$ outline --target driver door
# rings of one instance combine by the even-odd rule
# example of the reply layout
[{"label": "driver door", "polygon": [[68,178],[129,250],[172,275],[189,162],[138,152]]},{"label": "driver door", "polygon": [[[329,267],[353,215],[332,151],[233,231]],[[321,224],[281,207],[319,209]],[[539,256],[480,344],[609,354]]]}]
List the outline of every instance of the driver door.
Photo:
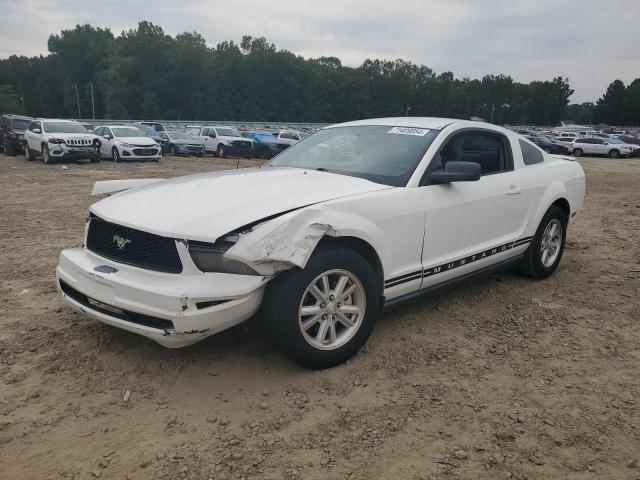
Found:
[{"label": "driver door", "polygon": [[514,170],[512,146],[507,137],[492,131],[467,131],[452,136],[432,161],[443,165],[448,161],[478,162],[481,167],[481,177],[478,181],[455,182],[443,184],[430,184],[427,176],[421,188],[425,212],[425,226],[422,261],[423,265],[423,288],[437,284],[488,266],[518,254],[523,249],[516,249],[514,242],[522,241],[527,219],[527,199],[518,170]]}]

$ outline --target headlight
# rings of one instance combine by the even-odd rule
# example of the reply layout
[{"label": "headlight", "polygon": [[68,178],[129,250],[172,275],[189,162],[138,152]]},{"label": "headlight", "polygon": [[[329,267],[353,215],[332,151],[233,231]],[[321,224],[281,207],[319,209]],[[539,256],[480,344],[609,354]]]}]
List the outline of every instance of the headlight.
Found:
[{"label": "headlight", "polygon": [[119,142],[122,147],[127,148],[133,148],[134,146],[134,145],[123,142]]},{"label": "headlight", "polygon": [[62,139],[54,138],[49,138],[48,143],[57,144],[63,144],[66,142]]},{"label": "headlight", "polygon": [[204,272],[214,272],[245,275],[259,275],[252,268],[241,262],[224,258],[224,253],[232,247],[234,243],[229,241],[221,240],[215,243],[211,243],[194,241],[189,241],[188,245],[189,251],[194,262],[198,269]]}]

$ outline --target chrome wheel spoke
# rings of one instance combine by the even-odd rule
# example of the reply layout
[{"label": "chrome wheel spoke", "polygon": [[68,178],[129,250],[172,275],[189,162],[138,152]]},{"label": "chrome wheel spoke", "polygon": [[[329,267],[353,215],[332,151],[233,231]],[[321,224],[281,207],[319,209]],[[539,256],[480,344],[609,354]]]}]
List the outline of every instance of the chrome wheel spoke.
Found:
[{"label": "chrome wheel spoke", "polygon": [[342,275],[339,279],[333,292],[335,298],[340,299],[342,296],[345,288],[348,283],[349,279],[346,275]]},{"label": "chrome wheel spoke", "polygon": [[325,299],[329,297],[331,289],[330,288],[329,279],[327,275],[323,275],[321,279],[322,283],[322,289],[324,296]]},{"label": "chrome wheel spoke", "polygon": [[322,302],[322,301],[326,300],[326,297],[322,291],[314,284],[308,289],[309,293],[315,297],[318,302]]},{"label": "chrome wheel spoke", "polygon": [[325,341],[329,328],[329,320],[323,320],[320,325],[320,327],[317,334],[315,338],[315,340],[321,344],[323,344]]},{"label": "chrome wheel spoke", "polygon": [[342,295],[337,298],[341,301],[342,301],[349,297],[355,290],[356,290],[357,286],[354,282],[354,284],[350,285],[347,289],[343,291]]},{"label": "chrome wheel spoke", "polygon": [[329,324],[329,342],[334,343],[337,339],[336,326],[334,321],[330,321]]},{"label": "chrome wheel spoke", "polygon": [[544,267],[548,268],[552,267],[557,260],[562,246],[562,225],[559,220],[554,218],[548,224],[545,229],[541,240],[540,253],[540,258]]},{"label": "chrome wheel spoke", "polygon": [[301,326],[304,331],[307,331],[321,320],[322,316],[320,313],[312,318],[302,323]]},{"label": "chrome wheel spoke", "polygon": [[300,315],[302,316],[317,315],[323,313],[323,310],[319,304],[308,306],[303,306],[300,310]]},{"label": "chrome wheel spoke", "polygon": [[349,328],[353,327],[354,323],[354,322],[341,312],[338,312],[336,318],[336,319],[346,327]]},{"label": "chrome wheel spoke", "polygon": [[356,305],[341,305],[337,310],[337,312],[345,314],[356,314],[360,312],[360,308]]}]

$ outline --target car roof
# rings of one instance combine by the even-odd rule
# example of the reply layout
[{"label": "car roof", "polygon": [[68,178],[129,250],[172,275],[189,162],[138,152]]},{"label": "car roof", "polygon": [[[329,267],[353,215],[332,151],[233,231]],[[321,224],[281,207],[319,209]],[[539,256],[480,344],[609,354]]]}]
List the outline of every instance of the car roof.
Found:
[{"label": "car roof", "polygon": [[354,121],[331,125],[325,128],[343,127],[352,126],[396,126],[422,128],[440,130],[449,125],[455,123],[462,122],[463,120],[458,119],[435,117],[387,117],[383,118],[377,118]]}]

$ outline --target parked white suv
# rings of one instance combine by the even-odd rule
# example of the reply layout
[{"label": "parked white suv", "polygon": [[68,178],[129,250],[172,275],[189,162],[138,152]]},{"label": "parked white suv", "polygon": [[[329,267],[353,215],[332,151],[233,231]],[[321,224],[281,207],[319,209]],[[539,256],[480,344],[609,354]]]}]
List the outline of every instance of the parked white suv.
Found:
[{"label": "parked white suv", "polygon": [[617,158],[621,156],[625,156],[632,155],[637,146],[626,143],[620,139],[612,138],[584,137],[575,140],[570,143],[568,147],[575,157],[579,157],[583,155],[591,155],[608,156],[612,158]]},{"label": "parked white suv", "polygon": [[146,160],[157,161],[161,158],[162,154],[160,145],[137,127],[117,125],[97,127],[94,133],[101,138],[101,142],[100,153],[102,157],[110,157],[114,162],[118,162],[122,160]]},{"label": "parked white suv", "polygon": [[205,145],[207,153],[212,153],[221,158],[226,155],[250,157],[253,155],[254,141],[249,138],[243,138],[242,133],[233,127],[221,126],[196,126],[192,125],[186,127],[185,132],[203,142]]},{"label": "parked white suv", "polygon": [[558,141],[565,142],[570,142],[580,137],[580,134],[573,132],[562,132],[557,138]]},{"label": "parked white suv", "polygon": [[100,140],[96,135],[89,131],[80,123],[75,121],[55,119],[37,119],[32,121],[25,132],[25,155],[28,160],[33,160],[38,156],[42,156],[44,163],[51,163],[58,160],[90,159],[92,163],[100,160],[99,152]]}]

